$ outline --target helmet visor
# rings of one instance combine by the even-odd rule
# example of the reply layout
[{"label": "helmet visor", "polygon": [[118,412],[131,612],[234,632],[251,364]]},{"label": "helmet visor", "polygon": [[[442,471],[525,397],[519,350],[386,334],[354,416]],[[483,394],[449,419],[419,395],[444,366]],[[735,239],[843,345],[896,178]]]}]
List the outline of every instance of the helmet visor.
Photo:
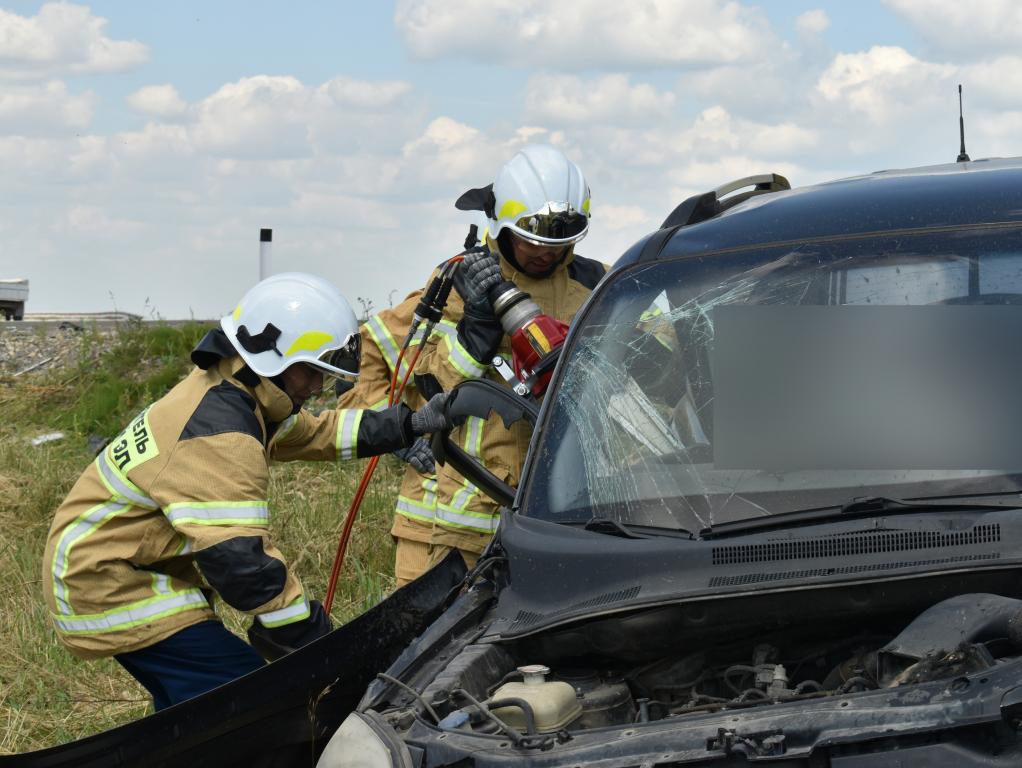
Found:
[{"label": "helmet visor", "polygon": [[524,215],[515,221],[514,228],[523,236],[533,241],[548,244],[569,244],[582,239],[586,233],[589,221],[587,215],[563,204],[548,203],[544,208],[536,212]]},{"label": "helmet visor", "polygon": [[361,347],[361,335],[356,332],[349,337],[341,347],[324,352],[318,357],[319,366],[324,372],[337,377],[357,377],[360,369]]}]

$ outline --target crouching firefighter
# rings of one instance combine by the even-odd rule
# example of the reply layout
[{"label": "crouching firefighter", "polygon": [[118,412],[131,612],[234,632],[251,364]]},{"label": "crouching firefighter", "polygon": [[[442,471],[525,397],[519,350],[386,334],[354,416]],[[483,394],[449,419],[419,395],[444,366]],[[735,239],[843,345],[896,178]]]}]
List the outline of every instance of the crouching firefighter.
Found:
[{"label": "crouching firefighter", "polygon": [[[157,710],[203,693],[265,664],[261,654],[270,660],[330,632],[330,621],[319,602],[312,600],[268,537],[269,460],[335,460],[383,454],[411,445],[418,436],[444,428],[443,398],[433,398],[416,413],[403,404],[383,410],[338,409],[313,416],[301,406],[322,389],[325,376],[357,376],[360,346],[355,316],[345,299],[330,283],[311,275],[291,273],[273,276],[252,288],[191,353],[196,368],[169,392],[135,417],[86,469],[55,514],[44,555],[44,592],[59,639],[82,659],[112,656],[151,693]],[[226,629],[213,612],[213,591],[229,605],[254,617],[248,638],[259,652]]]}]

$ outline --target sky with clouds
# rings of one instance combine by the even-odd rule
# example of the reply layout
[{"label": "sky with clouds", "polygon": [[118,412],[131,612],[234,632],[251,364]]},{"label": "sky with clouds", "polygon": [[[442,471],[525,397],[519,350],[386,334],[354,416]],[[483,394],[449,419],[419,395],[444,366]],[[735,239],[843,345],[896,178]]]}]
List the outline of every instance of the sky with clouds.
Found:
[{"label": "sky with clouds", "polygon": [[954,161],[958,148],[957,83],[964,83],[968,150],[973,158],[1022,155],[1022,5],[1010,0],[883,0],[749,3],[708,0],[574,0],[438,0],[269,2],[265,0],[57,3],[0,1],[0,277],[30,278],[29,311],[128,311],[171,319],[218,317],[258,278],[258,229],[274,228],[273,269],[312,271],[333,280],[357,307],[358,296],[380,308],[423,283],[434,265],[458,251],[470,220],[452,204],[465,189],[486,184],[520,145],[530,142],[554,143],[581,166],[594,193],[591,232],[578,251],[609,263],[660,222],[681,199],[751,173],[781,172],[797,186],[874,170]]}]

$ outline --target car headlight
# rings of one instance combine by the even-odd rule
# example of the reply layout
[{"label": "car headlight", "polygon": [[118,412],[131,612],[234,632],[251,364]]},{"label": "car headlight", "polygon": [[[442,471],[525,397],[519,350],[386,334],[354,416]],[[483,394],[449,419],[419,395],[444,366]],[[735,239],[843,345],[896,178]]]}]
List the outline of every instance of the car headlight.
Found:
[{"label": "car headlight", "polygon": [[411,759],[407,749],[394,730],[374,713],[353,712],[344,721],[330,739],[317,764],[317,768],[411,768]]}]

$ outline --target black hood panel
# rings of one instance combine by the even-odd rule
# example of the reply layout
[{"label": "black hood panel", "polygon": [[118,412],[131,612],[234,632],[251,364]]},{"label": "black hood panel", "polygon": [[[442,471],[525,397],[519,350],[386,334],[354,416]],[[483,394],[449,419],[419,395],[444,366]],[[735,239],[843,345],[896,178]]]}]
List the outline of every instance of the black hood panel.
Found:
[{"label": "black hood panel", "polygon": [[[507,557],[507,586],[501,590],[491,634],[508,639],[605,615],[687,604],[670,622],[680,621],[676,631],[696,632],[702,624],[717,631],[741,613],[751,620],[763,597],[774,596],[761,612],[777,618],[788,613],[813,622],[829,611],[882,611],[889,594],[900,587],[877,585],[905,582],[905,599],[920,598],[921,608],[962,591],[987,591],[1014,596],[1020,589],[1017,572],[1022,569],[1022,522],[1012,510],[980,512],[951,515],[930,513],[841,521],[715,540],[668,537],[629,539],[506,513],[501,521],[500,544]],[[817,605],[819,612],[807,616],[805,598],[792,599],[792,592],[827,589],[833,595]],[[934,582],[925,590],[916,582]],[[747,606],[739,612],[736,600]]]}]

